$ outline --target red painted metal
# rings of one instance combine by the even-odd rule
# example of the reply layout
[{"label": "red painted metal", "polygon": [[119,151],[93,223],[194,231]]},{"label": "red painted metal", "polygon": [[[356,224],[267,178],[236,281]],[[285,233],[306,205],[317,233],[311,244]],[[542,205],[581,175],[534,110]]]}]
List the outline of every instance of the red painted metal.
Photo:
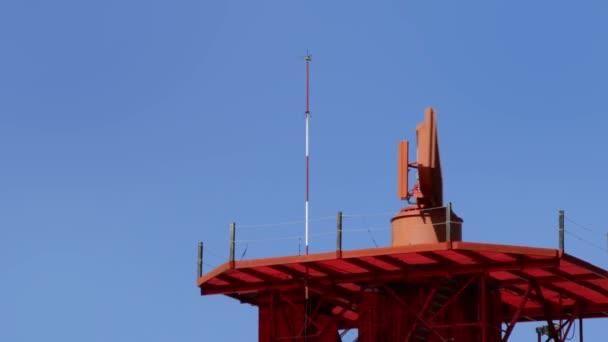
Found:
[{"label": "red painted metal", "polygon": [[408,176],[409,158],[409,141],[403,141],[399,143],[398,152],[398,197],[402,200],[407,200],[409,197]]},{"label": "red painted metal", "polygon": [[[432,108],[425,108],[425,120],[417,126],[416,132],[417,150],[417,160],[409,164],[408,155],[409,141],[403,141],[399,143],[398,154],[398,195],[401,200],[408,200],[412,197],[415,198],[417,207],[422,208],[437,207],[443,204],[441,166],[439,157],[438,138],[436,120],[436,111]],[[418,181],[414,186],[412,190],[408,192],[408,168],[417,168],[418,174]]]},{"label": "red painted metal", "polygon": [[[399,198],[409,200],[413,195],[417,205],[404,208],[392,220],[392,245],[428,244],[446,241],[446,213],[443,204],[441,165],[439,155],[438,138],[435,109],[427,108],[425,112],[425,120],[417,126],[416,134],[417,138],[417,159],[415,166],[417,170],[418,182],[413,186],[412,190],[408,192],[408,172],[410,164],[408,160],[408,141],[402,141],[399,145],[398,180],[398,190]],[[452,213],[450,220],[450,241],[461,240],[461,229],[462,219]]]},{"label": "red painted metal", "polygon": [[[391,221],[392,225],[391,233],[392,246],[403,245],[428,244],[443,242],[447,241],[446,229],[447,225],[446,209],[442,207],[434,208],[420,209],[416,207],[408,207],[401,210]],[[451,241],[460,241],[462,237],[461,229],[463,220],[452,212],[450,220],[451,232]]]},{"label": "red painted metal", "polygon": [[517,308],[510,322],[507,326],[507,330],[505,332],[503,336],[503,342],[507,341],[515,326],[521,313],[529,298],[529,296],[532,290],[532,283],[530,283],[525,293],[522,297],[521,299],[521,303]]},{"label": "red painted metal", "polygon": [[425,108],[425,121],[417,126],[417,161],[420,192],[416,194],[416,200],[418,205],[429,207],[437,207],[443,204],[442,192],[443,190],[441,168],[439,154],[436,113],[433,108]]},{"label": "red painted metal", "polygon": [[565,322],[561,324],[560,325],[560,333],[563,329],[565,325],[566,329],[563,333],[562,336],[562,340],[565,341],[575,321],[577,316],[580,311],[580,303],[577,303],[577,309],[573,315]]},{"label": "red painted metal", "polygon": [[[608,275],[607,271],[556,249],[465,242],[461,240],[462,219],[442,208],[432,208],[442,204],[441,170],[438,150],[435,110],[426,109],[424,123],[418,126],[418,160],[414,164],[407,161],[407,143],[400,145],[399,196],[414,194],[417,206],[403,209],[392,221],[392,247],[345,251],[227,262],[197,280],[202,295],[223,294],[259,308],[259,342],[289,341],[294,342],[341,342],[340,330],[358,329],[358,342],[396,341],[431,342],[455,341],[507,342],[517,322],[539,321],[548,324],[546,333],[556,342],[564,342],[575,320],[579,320],[580,342],[584,318],[608,317]],[[407,193],[407,168],[416,165],[420,181]],[[447,219],[452,230],[451,241],[446,241]],[[505,332],[500,331],[502,322],[508,326]]]},{"label": "red painted metal", "polygon": [[[459,278],[462,284],[481,284],[479,288],[487,293],[478,302],[469,297],[458,298],[470,285],[456,291],[446,300],[445,315],[466,314],[467,308],[476,306],[471,303],[479,302],[480,321],[475,324],[489,335],[496,327],[482,320],[492,320],[491,315],[499,315],[497,322],[509,322],[509,334],[516,322],[598,317],[608,317],[608,272],[555,249],[461,242],[403,246],[351,251],[343,251],[341,259],[330,253],[240,261],[235,261],[234,270],[226,263],[200,278],[198,282],[202,294],[223,294],[260,307],[261,341],[272,341],[264,324],[285,325],[279,322],[304,322],[303,289],[307,266],[309,275],[308,283],[311,289],[310,298],[319,308],[311,319],[325,329],[342,329],[356,328],[371,336],[385,330],[382,322],[392,322],[391,317],[398,318],[406,326],[415,327],[415,315],[407,309],[400,310],[396,300],[388,300],[385,293],[369,291],[360,299],[363,289],[411,288],[416,290],[402,292],[399,296],[413,308],[423,309],[441,279]],[[451,330],[456,334],[458,329],[472,334],[475,330],[474,326],[465,329],[465,324],[474,323],[462,320],[453,322]],[[292,302],[281,301],[271,305],[267,296],[278,293]],[[403,340],[411,331],[395,330],[394,334]],[[284,335],[296,332],[286,328],[279,332]],[[486,337],[486,341],[501,341],[499,337]],[[442,329],[441,317],[433,329]],[[487,280],[487,287],[483,285],[476,277]],[[287,312],[279,316],[276,312]],[[490,298],[489,293],[497,294]]]}]

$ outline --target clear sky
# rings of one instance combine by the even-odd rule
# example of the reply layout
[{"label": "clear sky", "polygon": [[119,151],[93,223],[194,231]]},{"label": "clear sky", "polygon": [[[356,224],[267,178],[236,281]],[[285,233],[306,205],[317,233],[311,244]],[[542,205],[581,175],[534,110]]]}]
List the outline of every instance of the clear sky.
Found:
[{"label": "clear sky", "polygon": [[[256,310],[223,297],[200,297],[195,284],[196,242],[206,241],[206,271],[224,261],[228,251],[228,222],[244,225],[302,221],[304,192],[304,56],[308,47],[313,55],[311,83],[311,217],[312,251],[325,250],[323,237],[334,232],[333,215],[339,210],[362,217],[345,222],[345,228],[375,228],[347,235],[347,248],[387,244],[389,219],[403,204],[395,197],[396,143],[411,138],[426,106],[437,108],[446,198],[464,220],[464,240],[556,248],[557,210],[566,209],[568,234],[566,251],[606,268],[606,206],[608,154],[606,150],[608,75],[608,6],[605,1],[158,1],[4,0],[0,4],[0,341],[256,341]],[[245,258],[298,252],[299,238],[262,242],[250,241],[304,234],[301,223],[243,232],[238,251]],[[601,341],[606,319],[586,323],[587,340]],[[511,341],[535,341],[534,324],[518,326]]]}]

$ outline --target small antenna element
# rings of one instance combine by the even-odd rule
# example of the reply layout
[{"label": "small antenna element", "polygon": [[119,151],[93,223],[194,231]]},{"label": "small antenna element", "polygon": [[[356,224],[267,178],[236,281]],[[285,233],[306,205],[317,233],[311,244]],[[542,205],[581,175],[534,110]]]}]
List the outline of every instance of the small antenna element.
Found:
[{"label": "small antenna element", "polygon": [[309,54],[307,49],[307,55],[305,56],[306,66],[306,99],[305,122],[305,151],[306,176],[305,204],[305,254],[308,255],[309,253],[309,167],[310,163],[309,146],[309,122],[310,118],[309,97],[309,73],[310,67],[309,65],[312,59],[312,55]]}]

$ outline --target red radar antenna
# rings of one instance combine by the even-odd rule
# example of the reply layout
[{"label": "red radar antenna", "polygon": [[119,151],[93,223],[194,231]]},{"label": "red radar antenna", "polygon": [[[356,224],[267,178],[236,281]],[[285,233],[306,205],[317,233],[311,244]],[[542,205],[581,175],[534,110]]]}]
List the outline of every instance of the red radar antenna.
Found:
[{"label": "red radar antenna", "polygon": [[[436,120],[436,111],[432,108],[425,109],[425,120],[417,126],[416,132],[417,140],[417,161],[409,163],[408,156],[409,141],[402,141],[399,145],[398,193],[400,199],[405,200],[415,197],[417,207],[439,207],[443,205],[441,165],[439,155],[438,138]],[[412,189],[408,189],[408,174],[409,168],[417,169],[419,180]]]}]

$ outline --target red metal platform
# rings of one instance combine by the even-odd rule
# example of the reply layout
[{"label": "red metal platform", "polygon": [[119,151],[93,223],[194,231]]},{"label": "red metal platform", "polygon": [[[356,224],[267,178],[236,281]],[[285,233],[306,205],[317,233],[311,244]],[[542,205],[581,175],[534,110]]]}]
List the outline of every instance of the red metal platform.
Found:
[{"label": "red metal platform", "polygon": [[[542,321],[554,319],[570,319],[608,316],[608,272],[584,261],[555,249],[537,248],[464,242],[446,242],[430,245],[403,246],[274,258],[240,261],[224,264],[197,280],[202,294],[224,294],[255,306],[266,300],[260,293],[279,292],[293,301],[304,300],[303,286],[306,278],[310,290],[322,298],[321,302],[336,320],[339,329],[350,329],[359,318],[360,313],[357,307],[357,299],[366,288],[384,287],[388,284],[419,284],[439,279],[467,276],[469,286],[475,279],[482,278],[501,293],[502,321],[511,327],[518,321]],[[463,283],[459,291],[463,291],[467,284]]]}]

